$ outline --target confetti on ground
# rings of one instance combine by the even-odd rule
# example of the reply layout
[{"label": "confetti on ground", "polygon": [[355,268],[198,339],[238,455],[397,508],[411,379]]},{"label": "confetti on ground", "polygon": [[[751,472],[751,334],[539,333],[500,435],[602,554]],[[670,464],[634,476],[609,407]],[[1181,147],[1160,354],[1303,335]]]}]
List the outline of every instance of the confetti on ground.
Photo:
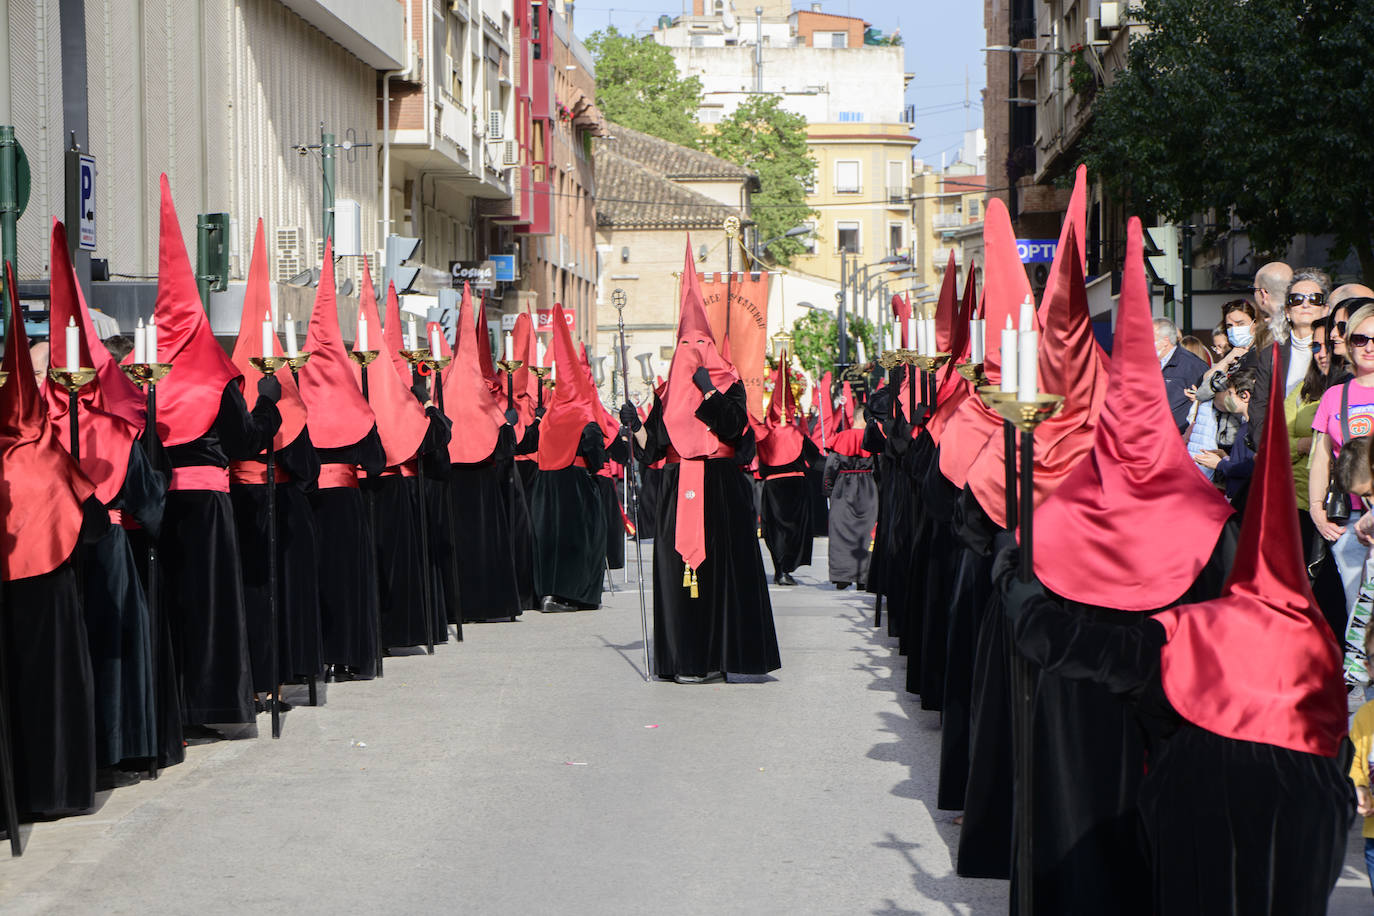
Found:
[{"label": "confetti on ground", "polygon": [[647,729],[656,729],[660,727],[658,724],[650,724],[643,726]]},{"label": "confetti on ground", "polygon": [[565,761],[563,765],[572,766],[587,766],[589,763],[585,762]]},{"label": "confetti on ground", "polygon": [[367,744],[365,742],[357,741],[353,741],[352,744],[353,747],[366,748]]}]

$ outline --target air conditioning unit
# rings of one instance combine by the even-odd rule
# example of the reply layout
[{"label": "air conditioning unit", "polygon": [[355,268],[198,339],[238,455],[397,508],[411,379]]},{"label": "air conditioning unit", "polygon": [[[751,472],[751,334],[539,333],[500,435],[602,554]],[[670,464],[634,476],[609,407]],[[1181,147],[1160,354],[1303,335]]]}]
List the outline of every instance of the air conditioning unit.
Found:
[{"label": "air conditioning unit", "polygon": [[489,111],[487,122],[487,138],[494,141],[504,139],[504,112],[498,111]]},{"label": "air conditioning unit", "polygon": [[517,146],[515,140],[504,140],[503,159],[503,164],[507,166],[515,166],[519,164],[519,155]]},{"label": "air conditioning unit", "polygon": [[305,246],[304,230],[299,227],[279,227],[274,230],[274,267],[277,280],[283,283],[304,270],[303,257]]},{"label": "air conditioning unit", "polygon": [[286,251],[299,252],[305,248],[305,241],[304,230],[299,227],[278,227],[274,233],[274,246],[279,252]]},{"label": "air conditioning unit", "polygon": [[301,259],[293,253],[289,255],[278,253],[274,262],[275,274],[279,282],[286,282],[302,272],[304,268]]}]

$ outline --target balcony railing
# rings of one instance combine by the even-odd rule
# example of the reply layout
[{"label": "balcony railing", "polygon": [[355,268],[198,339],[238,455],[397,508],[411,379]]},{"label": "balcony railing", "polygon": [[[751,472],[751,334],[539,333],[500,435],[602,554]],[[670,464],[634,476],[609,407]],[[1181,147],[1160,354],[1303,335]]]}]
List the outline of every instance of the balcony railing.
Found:
[{"label": "balcony railing", "polygon": [[963,214],[957,213],[938,213],[933,215],[932,222],[933,229],[941,229],[956,228],[963,225]]},{"label": "balcony railing", "polygon": [[887,201],[889,207],[905,207],[907,203],[908,192],[906,188],[898,186],[890,186],[886,189]]}]

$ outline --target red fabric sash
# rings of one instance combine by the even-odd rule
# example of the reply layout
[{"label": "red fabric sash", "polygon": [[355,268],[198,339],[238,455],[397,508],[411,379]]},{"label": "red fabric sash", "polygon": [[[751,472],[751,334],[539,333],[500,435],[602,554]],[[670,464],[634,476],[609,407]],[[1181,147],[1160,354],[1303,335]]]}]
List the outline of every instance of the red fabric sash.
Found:
[{"label": "red fabric sash", "polygon": [[805,472],[797,471],[790,471],[792,472],[787,472],[763,476],[765,480],[776,480],[788,478],[803,477]]},{"label": "red fabric sash", "polygon": [[357,471],[355,465],[337,463],[321,464],[318,482],[319,489],[336,488],[358,488]]},{"label": "red fabric sash", "polygon": [[230,489],[230,474],[227,468],[215,466],[198,466],[179,467],[173,469],[169,490],[176,491],[202,490],[228,493]]},{"label": "red fabric sash", "polygon": [[[266,483],[266,463],[250,461],[235,461],[230,464],[229,472],[231,485],[261,485]],[[287,482],[292,478],[281,465],[277,464],[274,468],[274,480],[278,483]]]}]

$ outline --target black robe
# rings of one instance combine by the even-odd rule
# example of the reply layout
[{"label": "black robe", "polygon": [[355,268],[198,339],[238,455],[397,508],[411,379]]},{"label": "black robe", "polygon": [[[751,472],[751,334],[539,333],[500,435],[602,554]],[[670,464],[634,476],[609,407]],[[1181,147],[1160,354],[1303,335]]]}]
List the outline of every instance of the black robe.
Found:
[{"label": "black robe", "polygon": [[613,476],[599,473],[595,475],[595,482],[602,500],[603,514],[606,525],[606,552],[605,557],[606,567],[611,570],[623,569],[625,564],[625,540],[626,534],[622,518],[621,491],[621,482]]},{"label": "black robe", "polygon": [[[642,540],[653,540],[657,534],[657,524],[655,508],[658,504],[662,485],[663,469],[651,467],[649,463],[640,461],[640,490],[638,496],[638,517],[630,520],[635,524],[638,538]],[[627,514],[631,511],[630,507],[626,507]]]},{"label": "black robe", "polygon": [[946,643],[946,660],[937,805],[940,809],[957,810],[964,808],[968,772],[973,674],[978,628],[989,601],[993,537],[998,530],[967,487],[961,493],[956,510],[954,528],[963,544],[952,591]]},{"label": "black robe", "polygon": [[922,537],[923,551],[913,559],[922,571],[923,586],[916,595],[921,632],[919,653],[909,655],[906,690],[920,695],[921,708],[929,710],[943,710],[950,603],[961,544],[952,524],[961,491],[950,482],[939,469],[938,447],[931,461],[920,492],[924,513]]},{"label": "black robe", "polygon": [[870,566],[868,589],[886,599],[888,608],[887,627],[889,636],[901,637],[904,611],[909,599],[911,580],[910,560],[913,550],[917,505],[916,495],[906,456],[914,443],[917,433],[900,413],[891,413],[891,395],[881,396],[885,392],[896,390],[892,385],[875,392],[870,401],[886,421],[874,422],[871,417],[866,426],[863,447],[875,455],[875,473],[879,489],[879,511],[874,553]]},{"label": "black robe", "polygon": [[600,426],[590,422],[583,431],[576,454],[586,463],[585,468],[575,465],[555,470],[541,469],[532,488],[530,507],[535,536],[534,587],[538,596],[551,596],[584,609],[600,607],[607,555],[606,538],[608,529],[602,492],[593,476],[607,460]]},{"label": "black robe", "polygon": [[509,494],[504,484],[509,480],[511,460],[515,445],[513,428],[502,425],[493,453],[485,461],[450,465],[450,497],[455,529],[458,538],[457,551],[461,619],[466,622],[516,618],[523,609],[519,589],[519,574],[513,548],[514,536],[509,514]]},{"label": "black robe", "polygon": [[[283,683],[323,674],[323,655],[319,605],[318,538],[306,491],[315,487],[319,472],[319,460],[305,428],[295,440],[273,455],[276,463],[291,479],[275,485],[277,520],[277,679]],[[232,484],[231,493],[243,567],[243,578],[254,692],[275,692],[272,673],[268,554],[269,542],[267,484]]]},{"label": "black robe", "polygon": [[829,579],[836,583],[858,583],[861,588],[867,579],[878,509],[878,489],[873,473],[875,459],[871,456],[848,456],[831,452],[826,459],[824,472],[824,491],[830,498],[828,557]]},{"label": "black robe", "polygon": [[[119,524],[109,525],[83,548],[83,606],[96,698],[97,763],[104,768],[123,761],[153,758],[157,752],[157,719],[151,614],[129,535]],[[154,470],[141,444],[134,442],[124,482],[108,508],[121,512],[127,521],[155,534],[159,529],[165,505],[167,476]]]},{"label": "black robe", "polygon": [[760,503],[763,535],[776,574],[789,573],[812,562],[813,536],[813,508],[809,484],[805,475],[808,469],[819,462],[819,451],[809,439],[804,439],[801,451],[797,458],[785,465],[771,466],[760,462],[759,469],[763,478]]},{"label": "black robe", "polygon": [[[230,493],[213,490],[171,490],[168,495],[159,541],[166,587],[163,595],[180,679],[184,721],[189,724],[242,723],[254,721],[251,668],[241,561]],[[211,466],[226,469],[231,461],[255,457],[275,433],[281,422],[275,403],[260,396],[250,415],[237,382],[230,382],[223,391],[218,416],[209,431],[197,440],[165,449],[173,467]]]},{"label": "black robe", "polygon": [[[1324,914],[1328,897],[1341,870],[1352,812],[1353,789],[1340,760],[1218,735],[1183,720],[1165,697],[1160,677],[1160,651],[1165,642],[1163,628],[1147,618],[1125,627],[1071,612],[1036,582],[1007,585],[1006,601],[1018,650],[1054,677],[1098,684],[1113,695],[1130,699],[1139,724],[1149,770],[1139,782],[1138,806],[1145,839],[1144,859],[1152,864],[1150,901],[1130,900],[1140,912],[1167,913]],[[1122,894],[1137,890],[1129,887],[1113,898],[1112,912],[1121,912]],[[1080,880],[1108,880],[1105,876],[1074,874]],[[1126,824],[1107,824],[1124,835]],[[1036,816],[1047,807],[1037,799]],[[1043,910],[1036,885],[1036,910]]]},{"label": "black robe", "polygon": [[[508,516],[510,521],[512,546],[519,606],[524,609],[537,607],[539,598],[534,589],[534,563],[535,537],[530,504],[532,487],[538,472],[537,459],[513,457],[507,462],[504,477],[508,495]],[[524,436],[515,448],[515,456],[537,454],[540,427],[538,421],[526,427]]]},{"label": "black robe", "polygon": [[[53,816],[92,808],[96,786],[96,712],[90,652],[74,569],[70,558],[50,573],[3,583],[3,673],[6,679],[16,807],[20,815]],[[109,523],[105,508],[88,499],[81,539],[85,543],[102,536]]]},{"label": "black robe", "polygon": [[[434,601],[442,602],[442,591],[437,591],[425,568],[421,537],[418,477],[404,475],[398,466],[359,481],[363,492],[374,500],[377,521],[376,560],[380,597],[380,640],[383,648],[410,647],[442,642],[446,636],[447,625],[435,627]],[[429,425],[417,453],[424,455],[447,448],[450,427],[433,407],[427,413]],[[431,615],[427,624],[425,612],[428,606]]]},{"label": "black robe", "polygon": [[[379,593],[373,541],[374,517],[359,488],[346,486],[321,487],[309,494],[319,540],[319,599],[324,662],[357,678],[375,677],[378,651]],[[378,473],[386,460],[375,425],[364,438],[349,446],[316,449],[321,465],[340,464],[362,468],[365,473]]]},{"label": "black robe", "polygon": [[[705,399],[695,414],[720,441],[736,450],[734,457],[705,460],[703,504],[707,558],[697,570],[698,596],[693,599],[683,582],[685,563],[675,547],[679,463],[666,464],[659,496],[654,554],[654,643],[655,675],[666,680],[681,676],[699,677],[714,673],[756,675],[778,669],[781,664],[762,559],[755,528],[750,477],[740,469],[754,458],[754,440],[747,418],[744,386],[737,382],[727,390]],[[645,426],[645,457],[651,463],[667,455],[670,442],[662,417],[662,404],[656,403]]]}]

